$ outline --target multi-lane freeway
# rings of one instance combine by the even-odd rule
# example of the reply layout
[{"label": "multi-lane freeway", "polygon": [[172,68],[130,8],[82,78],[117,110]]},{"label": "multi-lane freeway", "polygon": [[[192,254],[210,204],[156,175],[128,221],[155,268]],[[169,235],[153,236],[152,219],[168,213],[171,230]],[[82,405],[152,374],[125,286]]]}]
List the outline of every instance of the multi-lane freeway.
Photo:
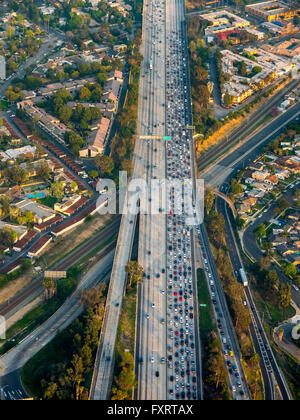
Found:
[{"label": "multi-lane freeway", "polygon": [[[245,296],[245,301],[247,304],[251,318],[251,323],[250,327],[251,333],[255,346],[257,352],[260,357],[260,362],[264,381],[265,395],[266,400],[275,400],[277,398],[276,387],[280,391],[281,395],[284,400],[288,400],[292,399],[291,393],[284,377],[277,363],[258,312],[253,299],[250,286],[244,286]],[[240,269],[244,269],[243,263],[234,234],[231,224],[231,220],[229,215],[228,206],[225,201],[218,197],[217,201],[218,211],[222,213],[225,219],[226,237],[226,243],[227,243],[231,260],[235,273],[239,273]],[[238,281],[241,281],[238,275]]]},{"label": "multi-lane freeway", "polygon": [[[155,198],[152,190],[141,203],[141,207],[146,207],[145,212],[141,211],[140,220],[139,244],[138,261],[144,269],[144,281],[139,288],[137,316],[139,320],[137,324],[136,369],[138,385],[136,398],[140,400],[152,399],[167,399],[166,384],[166,303],[165,299],[166,283],[166,266],[165,217],[160,211],[152,212],[151,208]],[[143,152],[137,164],[137,171],[148,186],[151,186],[151,179],[162,180],[165,176],[165,147],[163,140],[165,129],[165,54],[166,50],[165,27],[166,16],[164,2],[154,1],[155,2],[145,1],[144,6],[143,52],[144,60],[141,72],[138,127],[139,139]]]},{"label": "multi-lane freeway", "polygon": [[[167,188],[164,195],[160,211],[141,216],[140,247],[139,260],[145,270],[145,279],[139,290],[138,321],[136,356],[138,385],[136,396],[139,399],[201,399],[200,349],[197,319],[195,307],[195,270],[193,256],[191,228],[186,224],[187,204],[182,199],[181,182],[191,178],[192,140],[186,127],[190,120],[190,101],[188,83],[187,51],[184,27],[185,15],[184,3],[180,1],[171,1],[167,3],[157,1],[145,7],[146,22],[145,37],[150,48],[145,61],[151,63],[142,75],[145,80],[150,79],[150,100],[146,105],[148,119],[148,136],[158,136],[157,128],[161,127],[161,135],[166,135],[164,143],[159,139],[146,140],[150,152],[145,163],[148,170],[146,180],[166,178],[167,182],[179,181],[180,188],[176,187]],[[158,98],[159,107],[166,106],[161,111],[165,121],[159,121],[160,114],[151,112],[151,95]],[[156,191],[152,191],[151,201],[155,199]],[[156,90],[156,82],[160,89]]]}]

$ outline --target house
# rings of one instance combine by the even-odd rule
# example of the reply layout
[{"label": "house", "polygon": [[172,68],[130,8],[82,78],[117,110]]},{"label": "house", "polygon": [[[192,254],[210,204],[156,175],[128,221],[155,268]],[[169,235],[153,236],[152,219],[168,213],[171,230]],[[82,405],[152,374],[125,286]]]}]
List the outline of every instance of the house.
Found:
[{"label": "house", "polygon": [[32,258],[40,256],[40,255],[51,241],[52,241],[52,237],[50,235],[46,235],[41,238],[40,239],[35,245],[31,247],[27,254],[28,254],[28,256]]},{"label": "house", "polygon": [[115,80],[122,84],[123,82],[123,72],[122,72],[118,70],[113,70],[108,74],[107,81]]},{"label": "house", "polygon": [[265,192],[269,192],[268,191],[272,190],[272,186],[271,185],[264,182],[256,182],[253,184],[253,188],[254,187],[261,190]]},{"label": "house", "polygon": [[84,198],[77,194],[69,198],[67,197],[64,198],[61,203],[56,203],[54,206],[54,210],[67,216],[69,216],[74,213],[73,209],[77,210],[81,207],[86,203],[87,199]]},{"label": "house", "polygon": [[271,242],[273,246],[281,245],[283,244],[287,244],[288,240],[288,238],[284,236],[276,236],[272,235],[270,238],[270,242]]},{"label": "house", "polygon": [[248,196],[251,197],[259,198],[263,198],[265,194],[265,192],[259,189],[257,189],[255,188],[248,192]]},{"label": "house", "polygon": [[252,178],[246,178],[244,182],[245,182],[245,184],[253,185],[255,182],[256,181]]},{"label": "house", "polygon": [[300,212],[297,211],[297,212],[292,213],[288,215],[288,219],[290,219],[294,221],[299,221],[300,219]]},{"label": "house", "polygon": [[290,233],[294,228],[294,224],[292,222],[288,222],[284,227],[284,231]]},{"label": "house", "polygon": [[248,197],[243,200],[243,204],[253,206],[257,203],[257,198],[253,197]]},{"label": "house", "polygon": [[278,177],[275,175],[270,175],[266,177],[264,181],[264,182],[274,186],[275,185],[279,184],[278,183]]},{"label": "house", "polygon": [[268,171],[254,171],[252,174],[252,178],[257,180],[259,181],[263,181],[267,178],[269,174]]},{"label": "house", "polygon": [[297,252],[297,248],[291,246],[285,245],[287,244],[284,244],[276,246],[276,249],[279,254],[283,256],[291,255]]},{"label": "house", "polygon": [[38,233],[37,232],[33,230],[29,230],[24,237],[16,242],[13,247],[13,250],[17,252],[20,252],[27,247],[30,242],[35,238]]},{"label": "house", "polygon": [[242,204],[237,204],[236,206],[239,214],[240,213],[250,213],[251,211],[251,207],[250,205]]},{"label": "house", "polygon": [[284,180],[290,176],[290,174],[288,170],[284,169],[277,169],[275,175],[278,179],[283,180]]},{"label": "house", "polygon": [[28,146],[30,145],[15,149],[10,149],[5,151],[0,151],[0,159],[2,154],[2,160],[4,161],[11,160],[15,160],[19,157],[23,155],[26,155],[31,154],[34,156],[36,152],[36,147],[34,146]]},{"label": "house", "polygon": [[112,80],[108,80],[103,89],[103,101],[109,101],[118,102],[119,100],[122,88],[122,85],[118,80],[114,79],[110,79]]},{"label": "house", "polygon": [[258,171],[262,171],[264,167],[263,163],[261,162],[255,162],[257,163],[253,163],[249,165],[249,167],[251,170]]}]

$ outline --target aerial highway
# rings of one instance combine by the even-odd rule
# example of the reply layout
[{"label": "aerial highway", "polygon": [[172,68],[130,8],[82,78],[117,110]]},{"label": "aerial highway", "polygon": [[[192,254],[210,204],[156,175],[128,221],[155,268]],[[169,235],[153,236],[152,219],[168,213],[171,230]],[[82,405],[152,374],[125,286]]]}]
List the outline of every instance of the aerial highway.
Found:
[{"label": "aerial highway", "polygon": [[[166,303],[164,294],[166,290],[166,243],[164,239],[166,234],[165,216],[158,211],[150,211],[155,198],[151,190],[140,207],[146,206],[145,212],[141,211],[140,218],[139,246],[138,259],[145,272],[144,280],[139,289],[137,315],[141,321],[137,325],[137,336],[136,361],[138,386],[136,398],[140,400],[146,400],[167,399],[166,386]],[[165,69],[163,64],[165,60],[165,21],[166,17],[164,3],[145,1],[144,6],[144,31],[143,35],[144,61],[141,76],[141,94],[139,106],[139,120],[138,133],[140,133],[139,140],[144,151],[136,169],[149,187],[152,179],[162,180],[165,176],[165,146],[162,139],[165,131]]]}]

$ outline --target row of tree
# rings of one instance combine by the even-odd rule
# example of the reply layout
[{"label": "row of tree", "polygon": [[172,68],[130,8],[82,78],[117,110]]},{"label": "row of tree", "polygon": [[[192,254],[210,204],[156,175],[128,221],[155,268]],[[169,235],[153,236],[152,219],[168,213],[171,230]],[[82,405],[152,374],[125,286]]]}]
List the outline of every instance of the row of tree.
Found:
[{"label": "row of tree", "polygon": [[[98,345],[99,337],[104,315],[105,301],[104,295],[105,285],[101,285],[92,289],[81,292],[80,300],[85,309],[83,315],[76,319],[69,328],[57,335],[56,337],[44,350],[45,354],[39,359],[30,361],[24,368],[24,376],[31,375],[31,381],[35,386],[36,397],[46,400],[88,400],[88,378],[93,368],[94,360]],[[45,281],[44,287],[54,294],[55,287],[50,281]]]},{"label": "row of tree", "polygon": [[120,169],[127,171],[130,175],[132,166],[131,163],[132,153],[134,149],[134,137],[136,133],[138,109],[139,82],[140,68],[142,57],[140,53],[141,35],[141,31],[137,29],[134,40],[130,45],[128,49],[126,59],[130,69],[130,80],[127,93],[127,99],[124,107],[117,117],[117,131],[115,136],[112,141],[110,155],[114,163],[114,167],[119,170]]}]

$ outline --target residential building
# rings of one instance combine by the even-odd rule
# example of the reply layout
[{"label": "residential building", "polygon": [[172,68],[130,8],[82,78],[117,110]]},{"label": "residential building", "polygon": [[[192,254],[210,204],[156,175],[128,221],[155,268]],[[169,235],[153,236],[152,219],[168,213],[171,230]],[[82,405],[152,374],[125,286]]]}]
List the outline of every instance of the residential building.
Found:
[{"label": "residential building", "polygon": [[26,234],[28,230],[26,226],[9,223],[2,221],[0,221],[0,230],[6,229],[14,231],[16,234],[16,241],[21,240]]},{"label": "residential building", "polygon": [[105,145],[109,135],[110,129],[110,119],[102,117],[100,123],[97,130],[92,131],[88,139],[87,145],[82,149],[80,151],[80,157],[93,157],[104,152]]},{"label": "residential building", "polygon": [[48,207],[33,201],[27,198],[26,198],[16,203],[12,203],[11,205],[12,207],[16,207],[22,211],[23,212],[30,211],[34,216],[34,222],[38,224],[44,223],[45,222],[55,217],[56,214],[55,211]]},{"label": "residential building", "polygon": [[275,21],[283,19],[290,19],[297,14],[298,9],[293,9],[287,4],[282,1],[272,0],[270,1],[263,2],[252,4],[246,5],[245,9],[247,13],[262,19],[266,21]]}]

